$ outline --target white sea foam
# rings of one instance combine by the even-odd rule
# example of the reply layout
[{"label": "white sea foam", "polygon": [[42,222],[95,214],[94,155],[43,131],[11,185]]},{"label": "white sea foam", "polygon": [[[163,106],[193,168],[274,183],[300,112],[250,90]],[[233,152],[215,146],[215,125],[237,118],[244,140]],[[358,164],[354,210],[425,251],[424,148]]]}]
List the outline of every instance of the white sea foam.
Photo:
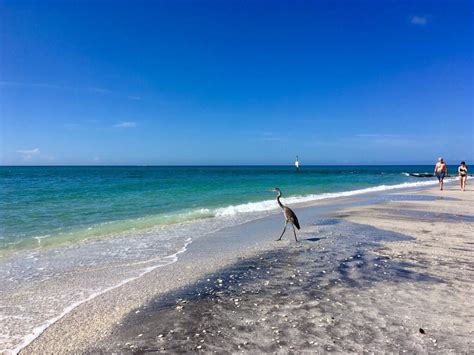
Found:
[{"label": "white sea foam", "polygon": [[41,246],[41,243],[42,239],[45,239],[50,237],[52,235],[47,234],[49,235],[37,236],[32,238],[36,240],[37,240],[38,244],[38,246]]},{"label": "white sea foam", "polygon": [[[361,194],[407,188],[413,188],[434,185],[438,182],[432,181],[419,181],[421,182],[405,183],[394,185],[381,185],[373,187],[355,190],[339,192],[315,194],[300,196],[293,196],[281,199],[289,204],[298,204],[315,202],[321,200],[352,196]],[[215,210],[215,217],[232,216],[240,214],[269,211],[278,209],[278,206],[273,199],[271,200],[266,200],[262,201],[229,206]]]},{"label": "white sea foam", "polygon": [[33,329],[31,333],[24,336],[23,341],[18,346],[13,349],[3,349],[2,351],[12,354],[17,354],[39,336],[50,326],[61,319],[73,310],[82,304],[87,302],[105,293],[122,286],[143,276],[160,267],[166,266],[176,262],[178,259],[178,255],[186,251],[188,245],[193,241],[189,237],[182,248],[176,252],[160,259],[162,263],[144,268],[138,275],[123,280],[117,284],[99,291],[91,294],[87,297],[77,302],[71,304],[67,307],[57,316],[48,320],[39,326]]}]

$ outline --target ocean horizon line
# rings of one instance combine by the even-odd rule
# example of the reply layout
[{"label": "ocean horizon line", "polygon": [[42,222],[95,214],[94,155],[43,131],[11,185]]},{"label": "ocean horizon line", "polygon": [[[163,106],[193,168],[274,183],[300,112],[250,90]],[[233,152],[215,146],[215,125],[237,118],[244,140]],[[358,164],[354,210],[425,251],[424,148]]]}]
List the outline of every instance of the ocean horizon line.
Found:
[{"label": "ocean horizon line", "polygon": [[[61,164],[53,165],[55,164],[45,165],[0,165],[0,168],[19,167],[97,167],[184,167],[182,168],[191,167],[290,167],[294,168],[293,164],[287,163],[289,164]],[[351,164],[345,163],[343,164],[301,164],[299,168],[308,167],[329,167],[333,166],[342,167],[350,167],[352,166],[357,167],[394,166],[434,166],[436,163],[391,163],[357,164],[359,163]],[[448,164],[449,165],[458,165],[458,163]]]}]

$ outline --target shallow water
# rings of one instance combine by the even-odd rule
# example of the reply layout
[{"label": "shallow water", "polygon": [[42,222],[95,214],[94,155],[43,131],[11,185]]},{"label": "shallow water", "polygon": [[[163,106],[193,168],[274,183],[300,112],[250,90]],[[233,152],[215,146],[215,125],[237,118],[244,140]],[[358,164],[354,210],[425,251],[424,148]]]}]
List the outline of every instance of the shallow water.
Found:
[{"label": "shallow water", "polygon": [[[125,232],[112,238],[101,238],[76,244],[72,244],[54,248],[27,250],[0,259],[0,335],[0,353],[4,350],[20,349],[41,333],[49,325],[82,303],[88,301],[101,294],[140,277],[160,267],[176,262],[178,255],[185,251],[192,240],[230,225],[226,219],[221,219],[216,223],[212,223],[208,220],[190,222],[167,226],[160,226],[141,232]],[[240,222],[234,219],[232,223]]]},{"label": "shallow water", "polygon": [[264,167],[0,167],[0,256],[2,251],[77,243],[84,239],[115,235],[127,231],[148,229],[158,226],[214,217],[232,217],[242,214],[255,213],[275,209],[274,194],[267,191],[276,186],[282,189],[287,202],[310,201],[326,197],[335,197],[363,189],[384,189],[397,184],[429,184],[435,181],[406,176],[408,172],[419,172],[432,170],[427,166],[314,166],[302,167],[298,173],[291,167],[268,166]]},{"label": "shallow water", "polygon": [[444,201],[442,200],[449,201],[454,201],[459,200],[459,199],[448,197],[441,196],[423,195],[418,194],[416,195],[407,195],[397,194],[395,195],[385,196],[381,196],[380,199],[382,201]]}]

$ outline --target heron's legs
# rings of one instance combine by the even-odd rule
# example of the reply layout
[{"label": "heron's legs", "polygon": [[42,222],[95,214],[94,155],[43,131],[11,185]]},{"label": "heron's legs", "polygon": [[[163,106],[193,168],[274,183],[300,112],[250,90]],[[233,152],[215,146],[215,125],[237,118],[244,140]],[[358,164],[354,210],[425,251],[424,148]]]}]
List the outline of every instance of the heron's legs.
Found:
[{"label": "heron's legs", "polygon": [[298,240],[296,234],[295,226],[292,224],[294,235],[296,241],[298,242]]},{"label": "heron's legs", "polygon": [[284,228],[279,238],[279,239],[276,240],[279,241],[280,241],[282,237],[286,230],[287,224],[288,223],[286,220],[284,227]]}]

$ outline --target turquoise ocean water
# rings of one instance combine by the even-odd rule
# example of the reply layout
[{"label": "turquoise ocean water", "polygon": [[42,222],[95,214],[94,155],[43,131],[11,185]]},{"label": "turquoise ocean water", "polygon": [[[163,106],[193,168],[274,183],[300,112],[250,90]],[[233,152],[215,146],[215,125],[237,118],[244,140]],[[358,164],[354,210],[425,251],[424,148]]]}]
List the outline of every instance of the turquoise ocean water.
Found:
[{"label": "turquoise ocean water", "polygon": [[141,230],[160,225],[169,225],[192,220],[253,213],[277,207],[272,201],[275,196],[268,189],[277,186],[281,188],[285,197],[292,197],[291,202],[315,199],[329,193],[338,193],[377,187],[426,182],[434,179],[406,176],[412,172],[432,172],[433,166],[303,166],[298,173],[290,166],[194,167],[0,167],[1,198],[0,203],[0,251],[22,249],[42,245],[77,242],[86,238],[108,236],[126,231]]},{"label": "turquoise ocean water", "polygon": [[[16,353],[40,335],[45,329],[83,303],[185,257],[189,244],[224,228],[237,226],[257,218],[279,212],[274,193],[267,191],[274,187],[280,187],[285,195],[283,201],[293,207],[301,203],[309,203],[368,192],[410,188],[437,184],[434,178],[420,178],[409,176],[413,172],[432,172],[433,166],[302,166],[298,174],[292,166],[246,167],[0,167],[0,293],[0,352]],[[308,221],[301,220],[303,227]]]}]

